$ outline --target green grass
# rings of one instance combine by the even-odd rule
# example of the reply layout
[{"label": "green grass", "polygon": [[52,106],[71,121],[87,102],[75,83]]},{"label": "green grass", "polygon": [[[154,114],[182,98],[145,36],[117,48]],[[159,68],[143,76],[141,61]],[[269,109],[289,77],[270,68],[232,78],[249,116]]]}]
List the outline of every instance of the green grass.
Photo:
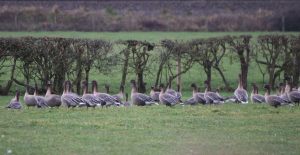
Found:
[{"label": "green grass", "polygon": [[104,39],[113,41],[120,40],[126,40],[130,39],[141,40],[145,40],[150,41],[157,42],[164,39],[170,39],[185,40],[199,38],[203,38],[216,37],[228,35],[243,35],[247,34],[252,35],[255,37],[259,36],[257,35],[268,34],[299,34],[299,32],[284,32],[286,33],[278,32],[88,32],[66,31],[56,31],[50,32],[46,31],[38,32],[7,32],[4,31],[0,32],[0,37],[20,37],[25,36],[42,37],[46,36],[51,37],[55,37],[78,38],[102,39]]},{"label": "green grass", "polygon": [[246,105],[227,104],[218,106],[177,106],[173,108],[162,106],[118,108],[119,107],[91,109],[67,109],[63,108],[57,109],[29,109],[25,108],[19,111],[9,110],[1,108],[0,135],[0,153],[5,154],[8,150],[12,150],[12,154],[65,154],[63,155],[72,154],[296,154],[300,154],[300,133],[299,119],[300,113],[300,107],[283,107],[276,109],[266,105],[256,105],[252,104]]}]

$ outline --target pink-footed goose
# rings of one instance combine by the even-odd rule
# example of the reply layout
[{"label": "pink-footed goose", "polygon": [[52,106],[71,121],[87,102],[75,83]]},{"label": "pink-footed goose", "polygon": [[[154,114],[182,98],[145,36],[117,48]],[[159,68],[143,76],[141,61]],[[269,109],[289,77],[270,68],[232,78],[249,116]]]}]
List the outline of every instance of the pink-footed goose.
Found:
[{"label": "pink-footed goose", "polygon": [[88,82],[86,81],[82,81],[82,85],[83,93],[82,97],[83,99],[88,101],[86,105],[87,107],[91,107],[95,108],[97,106],[101,106],[101,103],[104,101],[102,100],[99,98],[98,98],[92,94],[88,93]]},{"label": "pink-footed goose", "polygon": [[241,74],[239,74],[239,78],[237,79],[239,79],[239,83],[237,88],[234,92],[234,95],[239,103],[246,104],[248,103],[248,94],[247,92],[243,87]]},{"label": "pink-footed goose", "polygon": [[251,97],[249,98],[251,98],[251,102],[254,103],[265,103],[265,97],[264,96],[259,94],[258,92],[258,88],[256,84],[254,82],[252,85],[253,89],[251,93]]},{"label": "pink-footed goose", "polygon": [[29,85],[27,84],[25,93],[24,97],[24,101],[25,105],[29,108],[29,107],[33,107],[37,105],[36,99],[35,99],[34,95],[30,95],[29,92]]},{"label": "pink-footed goose", "polygon": [[290,101],[297,104],[299,107],[300,99],[300,92],[296,90],[292,90],[292,88],[290,84],[289,83],[288,81],[286,84],[285,90],[285,94],[286,93]]},{"label": "pink-footed goose", "polygon": [[160,103],[161,103],[167,106],[173,106],[177,104],[178,102],[179,104],[179,99],[177,97],[170,94],[166,93],[165,88],[163,84],[161,84],[160,87],[161,90],[159,96]]},{"label": "pink-footed goose", "polygon": [[265,99],[266,103],[270,105],[271,106],[275,107],[276,108],[280,106],[281,106],[281,104],[285,101],[278,96],[276,95],[270,95],[270,86],[269,84],[265,84],[264,87],[266,90],[265,95]]},{"label": "pink-footed goose", "polygon": [[194,83],[192,83],[191,86],[193,90],[192,94],[193,92],[193,97],[196,102],[196,103],[205,104],[206,102],[204,95],[204,93],[200,93],[198,92],[198,88],[196,84]]},{"label": "pink-footed goose", "polygon": [[205,105],[206,104],[220,104],[224,103],[224,98],[220,97],[217,93],[213,92],[210,91],[211,88],[210,83],[210,82],[206,80],[204,83],[206,88],[204,93],[204,97],[206,101]]},{"label": "pink-footed goose", "polygon": [[9,105],[6,106],[6,108],[13,109],[21,109],[22,107],[22,105],[19,100],[19,94],[20,94],[18,90],[17,89],[15,97],[13,98],[9,104]]},{"label": "pink-footed goose", "polygon": [[59,107],[61,104],[61,97],[60,95],[52,94],[51,85],[52,85],[50,81],[48,81],[47,84],[47,90],[45,95],[45,99],[48,106],[53,107]]},{"label": "pink-footed goose", "polygon": [[156,91],[155,87],[153,86],[151,87],[150,96],[154,101],[159,102],[159,97],[160,91]]},{"label": "pink-footed goose", "polygon": [[144,106],[146,105],[159,104],[153,100],[150,96],[140,93],[137,92],[137,88],[135,79],[130,81],[131,85],[131,98],[132,104],[139,106]]},{"label": "pink-footed goose", "polygon": [[64,84],[64,91],[61,97],[61,99],[62,105],[63,105],[69,108],[69,107],[73,107],[80,106],[78,107],[85,106],[89,102],[85,100],[81,97],[76,94],[71,92],[71,82],[69,81],[65,81]]},{"label": "pink-footed goose", "polygon": [[292,103],[288,97],[287,93],[285,93],[285,84],[284,83],[280,83],[279,85],[279,89],[280,95],[279,93],[280,99],[281,97],[284,101],[285,102],[281,105],[287,105],[291,103]]},{"label": "pink-footed goose", "polygon": [[122,104],[122,100],[124,99],[124,87],[125,86],[121,85],[120,84],[119,93],[112,96],[118,101],[118,102]]},{"label": "pink-footed goose", "polygon": [[38,88],[37,84],[35,84],[35,88],[34,95],[36,102],[38,108],[48,108],[49,107],[46,101],[44,96],[39,96],[38,92]]},{"label": "pink-footed goose", "polygon": [[[165,91],[165,93],[170,94],[174,96],[179,99],[180,102],[183,102],[181,100],[182,94],[181,94],[179,86],[178,85],[178,89],[176,92],[173,88],[172,90],[172,82],[170,79],[169,81],[168,87]],[[168,78],[171,79],[171,77]]]},{"label": "pink-footed goose", "polygon": [[102,108],[104,106],[108,107],[109,106],[120,106],[120,103],[112,96],[106,93],[102,93],[98,92],[98,85],[97,81],[93,80],[92,83],[92,88],[94,96],[95,96],[101,100],[102,100],[101,104]]}]

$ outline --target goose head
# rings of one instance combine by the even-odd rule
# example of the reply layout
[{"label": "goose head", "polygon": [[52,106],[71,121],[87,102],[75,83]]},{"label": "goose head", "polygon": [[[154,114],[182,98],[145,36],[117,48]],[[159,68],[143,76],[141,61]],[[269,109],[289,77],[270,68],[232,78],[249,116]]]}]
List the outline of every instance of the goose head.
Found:
[{"label": "goose head", "polygon": [[256,84],[254,83],[251,84],[253,89],[252,92],[252,94],[258,94],[258,89]]},{"label": "goose head", "polygon": [[120,88],[120,92],[124,93],[124,87],[121,83]]},{"label": "goose head", "polygon": [[16,90],[16,94],[15,98],[16,96],[16,101],[19,101],[19,97],[20,93],[19,90]]},{"label": "goose head", "polygon": [[165,92],[165,85],[163,83],[159,85],[159,88],[162,94],[163,93]]},{"label": "goose head", "polygon": [[267,96],[270,95],[270,88],[271,88],[269,84],[265,84],[264,87],[264,88],[266,91],[265,95]]},{"label": "goose head", "polygon": [[106,84],[104,85],[106,92],[107,93],[109,94],[110,90],[110,85],[109,84]]},{"label": "goose head", "polygon": [[98,90],[98,85],[96,80],[93,80],[92,83],[92,87],[93,93],[96,93]]},{"label": "goose head", "polygon": [[210,82],[207,80],[205,80],[204,83],[206,90],[205,88],[206,93],[208,91],[210,91],[211,87],[210,86]]},{"label": "goose head", "polygon": [[130,82],[132,90],[132,94],[133,93],[137,92],[136,81],[135,80],[131,80]]},{"label": "goose head", "polygon": [[193,84],[192,82],[191,87],[193,90],[193,92],[197,92],[198,90],[198,88],[196,84],[194,82]]},{"label": "goose head", "polygon": [[86,94],[88,91],[88,82],[85,80],[81,82],[82,86],[81,84],[83,90],[83,94]]}]

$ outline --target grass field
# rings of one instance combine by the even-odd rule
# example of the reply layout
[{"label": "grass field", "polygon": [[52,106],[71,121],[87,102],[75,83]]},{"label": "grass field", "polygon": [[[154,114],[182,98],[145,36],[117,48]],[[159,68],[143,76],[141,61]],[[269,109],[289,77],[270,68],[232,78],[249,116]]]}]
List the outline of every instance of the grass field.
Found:
[{"label": "grass field", "polygon": [[0,108],[1,117],[0,128],[0,153],[5,154],[9,149],[14,154],[65,154],[166,154],[296,154],[300,154],[300,133],[299,119],[300,113],[300,107],[284,107],[276,109],[266,105],[243,105],[229,104],[218,106],[191,106],[168,108],[162,106],[142,107],[91,109],[49,109],[45,110],[37,109],[24,109],[20,111],[14,111]]},{"label": "grass field", "polygon": [[[25,108],[19,111],[9,110],[3,108],[13,96],[0,96],[0,154],[22,154],[93,154],[296,154],[300,154],[300,106],[291,107],[287,106],[276,109],[266,105],[259,105],[251,104],[245,105],[229,104],[217,106],[176,106],[172,108],[167,108],[163,106],[118,108],[117,107],[93,109],[45,109]],[[102,33],[86,32],[0,32],[0,37],[41,36],[54,36],[84,38],[97,38],[110,40],[131,39],[146,40],[156,42],[162,39],[187,39],[231,35],[250,34],[256,36],[269,32],[237,32],[231,33],[217,32],[213,33],[209,32],[196,33],[188,32],[124,32],[112,33],[106,32]],[[205,76],[200,66],[195,65],[189,72],[183,75],[183,94],[185,99],[191,96],[189,84],[193,82],[202,83]],[[117,92],[118,84],[121,78],[119,68],[108,74],[103,74],[96,71],[92,72],[90,78],[98,80],[101,84],[110,83],[112,92]],[[239,66],[237,62],[230,64],[228,60],[223,63],[224,73],[233,87],[236,85]],[[255,64],[251,64],[249,72],[249,83],[254,82],[262,83],[262,79]],[[221,80],[217,73],[213,71],[213,87],[222,84]],[[148,89],[154,81],[152,74],[146,74],[145,79]],[[5,82],[7,77],[1,75],[0,82]],[[131,73],[127,79],[135,78]],[[129,83],[125,90],[129,93]],[[232,95],[231,91],[223,94]]]}]

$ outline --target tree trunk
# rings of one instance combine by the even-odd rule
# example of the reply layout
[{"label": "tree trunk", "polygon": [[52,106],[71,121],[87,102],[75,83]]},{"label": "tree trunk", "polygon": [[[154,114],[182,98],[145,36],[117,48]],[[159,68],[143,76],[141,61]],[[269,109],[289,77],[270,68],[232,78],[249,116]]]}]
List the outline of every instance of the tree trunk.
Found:
[{"label": "tree trunk", "polygon": [[89,79],[89,75],[90,69],[85,69],[85,80],[87,83],[86,88],[88,91],[88,87],[89,85],[88,86]]},{"label": "tree trunk", "polygon": [[8,94],[13,82],[15,72],[16,64],[17,59],[15,58],[14,57],[13,64],[11,71],[10,80],[8,81],[6,86],[2,92],[1,95],[8,95]]},{"label": "tree trunk", "polygon": [[143,93],[147,92],[146,91],[145,85],[143,79],[143,71],[142,71],[138,73],[137,76],[138,90],[138,92]]},{"label": "tree trunk", "polygon": [[159,66],[156,76],[155,85],[155,87],[157,87],[160,81],[162,74],[163,66],[162,62]]},{"label": "tree trunk", "polygon": [[222,71],[219,67],[214,67],[219,73],[222,78],[223,82],[225,86],[226,91],[227,90],[230,90],[230,88],[229,84],[226,79],[223,72]]},{"label": "tree trunk", "polygon": [[179,91],[181,87],[181,74],[180,76],[181,70],[181,53],[179,52],[177,56],[177,76],[178,74],[177,79],[176,83],[177,81],[177,90]]},{"label": "tree trunk", "polygon": [[124,56],[125,58],[123,67],[122,71],[122,75],[121,84],[122,85],[124,86],[126,81],[127,72],[128,68],[128,64],[130,52],[129,49],[126,49],[126,51],[124,51]]},{"label": "tree trunk", "polygon": [[300,66],[299,68],[300,64],[300,52],[299,54],[300,50],[299,52],[297,52],[293,62],[293,86],[297,86],[298,87],[300,72]]}]

